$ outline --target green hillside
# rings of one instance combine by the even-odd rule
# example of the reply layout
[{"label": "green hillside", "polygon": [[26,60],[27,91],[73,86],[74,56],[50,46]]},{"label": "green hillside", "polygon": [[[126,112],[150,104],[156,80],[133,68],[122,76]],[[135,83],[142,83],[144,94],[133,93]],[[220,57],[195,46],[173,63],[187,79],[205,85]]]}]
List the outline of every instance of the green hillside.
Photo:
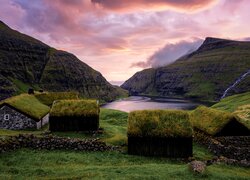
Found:
[{"label": "green hillside", "polygon": [[[250,42],[243,42],[211,38],[207,38],[198,50],[181,58],[169,65],[154,69],[148,69],[137,73],[125,82],[121,87],[125,89],[129,90],[130,94],[142,94],[188,98],[195,98],[200,100],[215,101],[219,100],[225,90],[236,81],[239,77],[250,69]],[[228,94],[229,95],[245,92],[250,90],[250,76],[246,76],[237,86],[229,91]]]},{"label": "green hillside", "polygon": [[0,96],[0,100],[4,99],[13,95],[19,94],[27,91],[30,86],[36,90],[43,89],[47,91],[76,91],[80,93],[80,96],[90,98],[97,98],[106,101],[110,101],[122,96],[126,96],[126,92],[120,88],[112,86],[102,75],[102,74],[93,69],[73,55],[67,52],[57,50],[33,38],[13,30],[7,26],[7,25],[0,21]]},{"label": "green hillside", "polygon": [[233,112],[239,107],[245,105],[250,104],[250,92],[245,92],[247,93],[238,94],[231,96],[227,97],[223,99],[219,102],[213,105],[212,107],[217,109],[224,110],[228,111]]},{"label": "green hillside", "polygon": [[249,128],[250,128],[250,92],[246,92],[246,93],[239,94],[227,97],[223,99],[219,102],[213,105],[212,108],[232,112],[240,118],[240,122],[244,124]]}]

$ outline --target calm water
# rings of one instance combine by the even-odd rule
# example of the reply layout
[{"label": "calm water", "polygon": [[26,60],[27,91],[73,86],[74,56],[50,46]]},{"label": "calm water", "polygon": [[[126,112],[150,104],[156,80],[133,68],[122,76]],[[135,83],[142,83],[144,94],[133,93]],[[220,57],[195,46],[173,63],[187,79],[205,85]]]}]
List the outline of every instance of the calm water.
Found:
[{"label": "calm water", "polygon": [[196,108],[199,104],[191,101],[185,100],[176,99],[160,98],[153,98],[137,96],[133,96],[126,98],[109,103],[101,107],[103,108],[114,109],[123,111],[128,112],[136,110],[151,109],[192,109]]}]

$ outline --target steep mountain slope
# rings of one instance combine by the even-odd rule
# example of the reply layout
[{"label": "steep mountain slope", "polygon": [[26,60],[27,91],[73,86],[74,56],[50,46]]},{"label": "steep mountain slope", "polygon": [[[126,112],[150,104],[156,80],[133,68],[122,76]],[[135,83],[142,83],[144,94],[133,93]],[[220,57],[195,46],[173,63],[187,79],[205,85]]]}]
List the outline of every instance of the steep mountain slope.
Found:
[{"label": "steep mountain slope", "polygon": [[86,97],[97,98],[108,101],[112,100],[126,93],[122,90],[109,84],[102,75],[78,59],[72,54],[54,49],[43,43],[33,38],[13,30],[0,21],[0,99],[3,99],[12,95],[15,94],[26,91],[30,86],[36,89],[42,89],[50,91],[78,91],[82,96]]},{"label": "steep mountain slope", "polygon": [[[176,97],[195,98],[202,100],[219,100],[225,90],[236,81],[239,77],[250,69],[250,42],[243,42],[212,38],[206,38],[203,44],[194,52],[181,58],[169,65],[155,69],[148,69],[137,73],[125,82],[121,87],[125,89],[129,90],[130,94],[142,94],[166,96]],[[250,90],[250,76],[247,76],[233,88],[228,91],[228,95],[245,92]],[[154,74],[152,77],[152,70]]]}]

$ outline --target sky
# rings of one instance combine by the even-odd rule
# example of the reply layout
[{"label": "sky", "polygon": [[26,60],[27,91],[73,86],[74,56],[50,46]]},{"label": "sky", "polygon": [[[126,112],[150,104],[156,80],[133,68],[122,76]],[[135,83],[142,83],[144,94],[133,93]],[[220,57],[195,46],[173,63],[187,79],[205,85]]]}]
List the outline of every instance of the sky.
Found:
[{"label": "sky", "polygon": [[12,28],[36,38],[53,47],[73,53],[82,61],[86,63],[103,74],[106,79],[113,82],[127,80],[136,72],[146,68],[163,66],[171,63],[178,58],[198,48],[206,37],[213,37],[240,40],[250,40],[250,26],[249,22],[250,16],[250,0],[52,0],[0,0],[0,19]]}]

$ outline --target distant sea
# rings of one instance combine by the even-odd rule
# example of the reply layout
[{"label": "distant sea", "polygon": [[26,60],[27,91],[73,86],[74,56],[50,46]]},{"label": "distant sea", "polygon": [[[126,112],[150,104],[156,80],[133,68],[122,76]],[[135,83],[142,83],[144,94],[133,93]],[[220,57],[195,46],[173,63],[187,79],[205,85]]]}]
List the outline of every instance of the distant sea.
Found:
[{"label": "distant sea", "polygon": [[110,81],[108,82],[112,84],[113,85],[120,86],[125,82],[123,81]]}]

